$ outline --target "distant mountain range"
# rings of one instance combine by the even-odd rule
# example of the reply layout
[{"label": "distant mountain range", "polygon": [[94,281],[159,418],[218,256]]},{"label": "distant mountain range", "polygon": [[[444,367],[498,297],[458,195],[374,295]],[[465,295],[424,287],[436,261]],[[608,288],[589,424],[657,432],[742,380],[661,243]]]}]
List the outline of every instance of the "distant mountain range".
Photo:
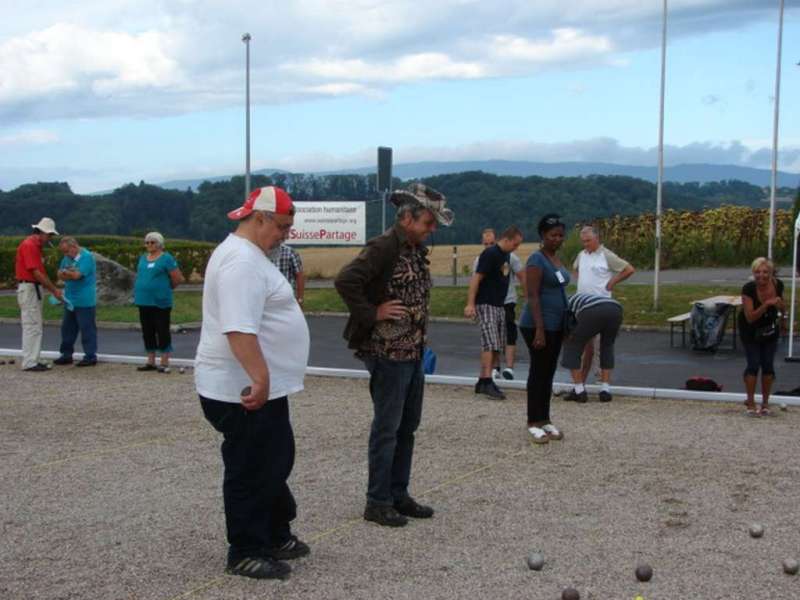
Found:
[{"label": "distant mountain range", "polygon": [[[498,175],[556,177],[568,177],[598,175],[619,175],[633,177],[653,182],[657,179],[657,167],[624,165],[596,162],[567,162],[551,163],[524,161],[487,160],[483,161],[456,161],[450,162],[428,161],[393,165],[393,176],[404,180],[471,171],[480,171]],[[682,164],[664,168],[664,180],[679,183],[697,182],[701,183],[731,180],[743,181],[757,186],[766,187],[770,186],[771,174],[770,170],[730,165],[702,164]],[[196,189],[203,181],[217,182],[230,180],[231,175],[197,179],[174,180],[158,183],[163,188],[184,190],[188,188]],[[779,171],[777,178],[778,187],[797,188],[800,184],[800,174]],[[316,175],[349,174],[367,174],[376,172],[375,166],[312,173]],[[252,173],[268,175],[286,170],[274,169],[261,169]]]}]

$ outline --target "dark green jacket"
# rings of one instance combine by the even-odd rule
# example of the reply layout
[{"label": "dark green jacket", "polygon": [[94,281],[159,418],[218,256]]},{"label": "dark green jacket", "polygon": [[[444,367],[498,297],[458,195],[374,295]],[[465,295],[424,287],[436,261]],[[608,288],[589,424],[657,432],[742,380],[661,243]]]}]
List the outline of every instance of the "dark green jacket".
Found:
[{"label": "dark green jacket", "polygon": [[357,257],[341,270],[335,280],[335,288],[349,309],[350,315],[343,334],[348,343],[349,348],[357,350],[368,340],[375,325],[378,305],[390,299],[386,297],[386,289],[402,247],[407,239],[404,231],[400,226],[396,225],[383,234],[370,240]]}]

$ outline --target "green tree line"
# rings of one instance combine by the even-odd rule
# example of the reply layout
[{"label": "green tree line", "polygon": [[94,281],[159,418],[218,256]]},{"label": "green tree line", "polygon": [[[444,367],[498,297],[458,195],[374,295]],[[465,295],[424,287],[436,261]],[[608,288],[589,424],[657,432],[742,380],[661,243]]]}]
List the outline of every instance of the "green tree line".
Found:
[{"label": "green tree line", "polygon": [[[54,218],[61,233],[69,234],[142,235],[149,230],[158,230],[168,237],[218,242],[233,228],[225,213],[241,204],[244,193],[244,177],[238,176],[222,182],[205,182],[196,190],[177,191],[142,182],[123,186],[108,194],[84,195],[74,194],[67,183],[40,183],[24,185],[10,191],[0,191],[0,235],[24,235],[43,215]],[[421,180],[445,194],[456,215],[454,226],[436,231],[433,242],[441,244],[476,243],[483,228],[492,227],[501,230],[511,224],[519,225],[532,240],[536,224],[543,213],[559,213],[569,225],[617,215],[636,215],[654,211],[656,186],[648,181],[622,176],[561,177],[557,178],[500,176],[477,171],[435,176]],[[296,201],[330,200],[367,201],[367,237],[378,234],[381,226],[381,206],[374,175],[318,175],[277,173],[269,177],[258,175],[252,177],[252,188],[273,184],[286,188]],[[709,183],[665,183],[663,207],[678,210],[700,210],[728,204],[764,207],[765,190],[739,180]],[[394,209],[387,207],[387,222],[392,223]],[[406,183],[396,179],[393,188],[403,187]],[[793,190],[781,190],[779,195],[793,195]]]}]

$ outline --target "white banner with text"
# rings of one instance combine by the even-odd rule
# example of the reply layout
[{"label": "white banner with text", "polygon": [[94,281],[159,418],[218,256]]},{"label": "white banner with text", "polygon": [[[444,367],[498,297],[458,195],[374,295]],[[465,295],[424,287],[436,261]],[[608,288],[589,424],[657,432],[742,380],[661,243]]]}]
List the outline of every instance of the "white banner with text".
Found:
[{"label": "white banner with text", "polygon": [[364,202],[312,201],[294,202],[296,212],[293,226],[285,243],[300,245],[364,245],[366,241],[366,210]]}]

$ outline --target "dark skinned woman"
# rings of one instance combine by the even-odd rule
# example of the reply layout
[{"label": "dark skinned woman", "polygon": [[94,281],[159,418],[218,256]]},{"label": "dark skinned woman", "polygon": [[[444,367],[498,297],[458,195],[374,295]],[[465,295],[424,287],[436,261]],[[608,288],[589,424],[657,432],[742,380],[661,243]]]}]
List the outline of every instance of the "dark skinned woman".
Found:
[{"label": "dark skinned woman", "polygon": [[562,439],[563,435],[550,421],[550,404],[552,393],[552,384],[562,343],[564,314],[567,305],[566,288],[570,279],[569,272],[556,254],[565,239],[565,227],[557,214],[547,214],[538,223],[538,231],[541,240],[540,249],[529,257],[526,264],[527,303],[522,312],[520,330],[530,353],[531,363],[527,382],[528,430],[534,443],[540,444]]}]

